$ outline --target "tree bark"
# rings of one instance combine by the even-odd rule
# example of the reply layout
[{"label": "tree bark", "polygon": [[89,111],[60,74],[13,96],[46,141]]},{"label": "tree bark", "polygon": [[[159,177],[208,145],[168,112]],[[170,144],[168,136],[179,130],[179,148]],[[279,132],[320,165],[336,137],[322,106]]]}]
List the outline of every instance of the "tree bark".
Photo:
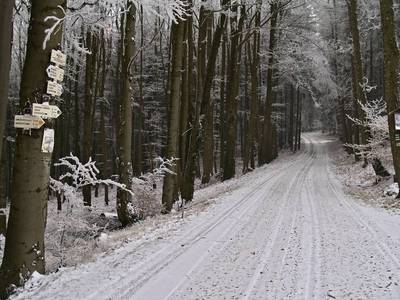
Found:
[{"label": "tree bark", "polygon": [[[236,166],[235,162],[236,146],[237,124],[237,110],[239,86],[239,75],[241,55],[241,47],[239,42],[242,30],[243,30],[245,15],[245,7],[240,5],[240,12],[239,11],[239,4],[234,4],[231,8],[233,15],[231,18],[230,54],[229,55],[227,92],[226,105],[226,143],[223,176],[223,180],[227,180],[233,178],[235,175],[235,170]],[[241,14],[238,21],[237,17],[237,13]]]},{"label": "tree bark", "polygon": [[261,149],[261,156],[259,159],[259,164],[262,165],[270,162],[274,159],[273,155],[272,118],[273,90],[273,86],[274,80],[273,80],[275,57],[274,53],[276,45],[277,28],[280,0],[273,0],[270,5],[271,9],[271,18],[270,22],[271,24],[270,33],[269,56],[267,76],[267,96],[265,104],[264,113],[264,118],[263,135]]},{"label": "tree bark", "polygon": [[[179,153],[179,128],[180,118],[181,80],[181,76],[182,60],[184,48],[183,43],[185,25],[186,21],[179,21],[179,23],[172,25],[171,36],[172,49],[170,83],[170,91],[169,100],[170,104],[169,119],[168,138],[166,155],[169,159],[178,157]],[[170,212],[176,199],[175,188],[177,176],[173,174],[167,174],[164,178],[162,201],[164,208],[164,212]],[[178,168],[175,166],[170,168],[173,173],[178,174]]]},{"label": "tree bark", "polygon": [[[359,102],[364,105],[366,102],[366,98],[361,86],[363,82],[363,71],[362,58],[358,20],[358,5],[357,0],[347,0],[348,7],[348,11],[352,41],[353,52],[352,55],[352,65],[353,83],[352,81],[353,89],[353,95],[355,110],[356,114],[363,120],[365,119],[364,112],[360,109]],[[367,140],[367,129],[363,128],[359,128],[356,124],[355,136],[356,134],[355,140],[357,143],[358,139],[361,144],[366,144]]]},{"label": "tree bark", "polygon": [[[14,0],[5,0],[0,3],[0,172],[3,173],[3,161],[2,157],[3,151],[3,144],[7,113],[10,69],[11,67],[11,53],[12,31],[12,19]],[[3,189],[3,177],[0,176],[0,234],[5,234],[6,226],[6,217],[4,209],[6,205]]]},{"label": "tree bark", "polygon": [[[219,49],[220,48],[222,36],[227,22],[227,18],[226,14],[221,14],[216,28],[212,40],[205,73],[204,86],[202,90],[202,113],[205,116],[203,121],[204,133],[203,163],[203,172],[202,183],[205,184],[209,182],[213,171],[213,165],[214,135],[213,131],[214,127],[214,104],[211,97],[212,84],[215,73],[215,67]],[[227,9],[228,0],[224,0],[222,4],[223,9]],[[210,16],[207,17],[212,20]],[[209,12],[208,15],[211,15]]]},{"label": "tree bark", "polygon": [[[128,189],[132,189],[132,179],[133,175],[132,160],[132,130],[133,108],[133,64],[132,60],[135,54],[135,43],[136,7],[132,1],[128,1],[128,6],[125,18],[124,49],[124,54],[122,60],[122,84],[120,108],[119,121],[118,151],[119,155],[119,177],[120,183],[124,184]],[[124,190],[118,189],[117,194],[117,210],[118,218],[122,225],[122,227],[137,221],[138,215],[133,210],[132,195]]]},{"label": "tree bark", "polygon": [[[41,129],[32,131],[31,135],[22,132],[18,133],[16,141],[16,150],[12,186],[12,199],[9,218],[4,255],[0,272],[0,294],[3,299],[13,290],[8,289],[11,284],[19,286],[35,271],[45,273],[45,260],[44,235],[47,213],[47,207],[51,158],[51,154],[43,153],[41,149],[44,129]],[[43,50],[43,42],[45,38],[45,30],[52,26],[53,22],[43,22],[47,16],[63,17],[63,11],[58,7],[65,7],[66,0],[32,0],[31,14],[28,35],[27,52],[22,75],[20,94],[20,107],[25,108],[33,102],[42,102],[42,96],[46,91],[47,77],[46,70],[49,64],[51,50],[60,46],[62,29],[58,28],[51,36]],[[52,126],[52,122],[48,122],[47,126]]]},{"label": "tree bark", "polygon": [[396,145],[395,136],[400,133],[395,131],[395,112],[397,112],[399,108],[399,94],[398,83],[400,82],[399,69],[400,65],[399,50],[397,45],[396,38],[393,4],[393,0],[380,0],[381,22],[382,22],[384,53],[384,95],[387,105],[389,130],[390,134],[391,146],[393,160],[395,172],[395,181],[400,184],[400,145]]}]

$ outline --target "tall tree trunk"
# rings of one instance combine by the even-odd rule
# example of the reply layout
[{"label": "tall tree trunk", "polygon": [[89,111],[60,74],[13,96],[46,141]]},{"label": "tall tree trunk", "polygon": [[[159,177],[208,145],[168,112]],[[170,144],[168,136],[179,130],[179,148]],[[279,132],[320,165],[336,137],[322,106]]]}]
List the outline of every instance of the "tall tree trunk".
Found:
[{"label": "tall tree trunk", "polygon": [[[0,3],[0,171],[3,175],[3,158],[2,160],[4,134],[6,122],[8,99],[9,79],[11,64],[11,53],[12,31],[12,19],[14,3],[14,0],[5,0]],[[0,234],[5,234],[6,226],[6,217],[4,209],[6,205],[3,188],[3,178],[1,175],[0,178]]]},{"label": "tall tree trunk", "polygon": [[[350,29],[352,38],[352,44],[353,50],[352,55],[353,93],[353,98],[355,102],[355,111],[363,121],[365,118],[363,111],[360,109],[359,102],[364,105],[366,101],[364,93],[361,86],[363,82],[363,74],[362,55],[361,50],[359,29],[358,20],[358,5],[357,0],[348,0],[348,12],[350,25]],[[367,129],[363,128],[358,128],[357,124],[355,132],[356,136],[355,140],[357,143],[359,132],[361,137],[360,142],[362,144],[366,144],[367,140]]]},{"label": "tall tree trunk", "polygon": [[259,51],[260,47],[260,36],[261,14],[261,9],[262,1],[258,0],[257,3],[255,21],[255,30],[257,30],[253,37],[253,42],[252,47],[249,51],[250,72],[251,84],[250,114],[249,121],[249,128],[247,138],[248,153],[247,153],[250,164],[251,169],[255,169],[255,159],[256,151],[255,138],[258,131],[258,126],[259,104],[259,95],[258,91],[259,87],[259,81],[260,59]]},{"label": "tall tree trunk", "polygon": [[139,104],[136,123],[137,129],[137,137],[134,149],[135,149],[134,166],[134,174],[137,176],[141,176],[143,169],[143,156],[144,120],[144,94],[143,73],[144,67],[143,63],[144,39],[144,13],[142,5],[140,8],[140,37],[139,72]]},{"label": "tall tree trunk", "polygon": [[[182,104],[182,108],[184,117],[181,121],[182,126],[186,118],[186,123],[184,129],[180,131],[184,134],[181,140],[181,147],[185,147],[184,152],[182,149],[181,153],[185,155],[183,158],[181,187],[180,186],[181,196],[187,203],[193,199],[194,189],[194,184],[196,172],[196,161],[198,153],[198,140],[200,107],[197,92],[193,85],[196,80],[194,69],[194,52],[193,29],[193,20],[191,16],[187,19],[187,40],[188,44],[187,53],[187,72],[186,76],[187,88],[186,95],[190,99],[186,99],[186,103]],[[186,108],[188,114],[184,116]]]},{"label": "tall tree trunk", "polygon": [[[91,157],[92,153],[93,133],[93,123],[94,101],[95,96],[94,93],[95,88],[94,84],[96,65],[97,39],[91,32],[88,27],[86,37],[86,48],[90,50],[91,53],[86,54],[85,93],[84,117],[83,122],[84,126],[83,131],[83,154],[82,159],[84,163],[88,162]],[[91,206],[91,195],[92,187],[89,185],[83,187],[83,201],[85,206]]]},{"label": "tall tree trunk", "polygon": [[221,76],[220,89],[220,103],[219,107],[220,113],[219,119],[220,129],[220,169],[223,170],[224,159],[225,155],[225,151],[226,131],[225,133],[226,125],[225,118],[226,112],[225,114],[226,91],[226,82],[227,48],[227,36],[226,31],[222,38],[223,39],[222,44],[221,63],[220,78]]},{"label": "tall tree trunk", "polygon": [[[120,183],[124,184],[128,189],[132,189],[132,179],[133,175],[132,160],[132,130],[133,108],[133,58],[135,54],[135,44],[136,6],[132,1],[127,1],[128,9],[125,18],[124,49],[124,54],[122,60],[122,84],[120,108],[119,121],[118,150],[119,154],[119,177]],[[117,210],[118,218],[122,225],[122,227],[137,221],[138,216],[137,213],[133,211],[134,207],[132,195],[124,190],[118,189],[117,194]]]},{"label": "tall tree trunk", "polygon": [[393,0],[380,0],[380,6],[383,35],[384,55],[384,95],[387,105],[388,115],[388,119],[390,135],[392,155],[394,164],[396,182],[400,184],[400,145],[396,143],[396,135],[400,134],[399,132],[395,130],[395,116],[394,112],[399,110],[399,94],[398,83],[400,82],[399,69],[400,65],[399,50],[397,45],[396,38],[393,4]]},{"label": "tall tree trunk", "polygon": [[[170,104],[169,119],[168,138],[166,155],[168,159],[175,158],[179,155],[179,128],[180,118],[181,80],[182,59],[184,51],[184,47],[183,42],[185,25],[186,21],[180,21],[177,24],[172,24],[171,35],[172,51],[171,58],[170,91],[169,100]],[[170,212],[176,199],[175,188],[177,176],[173,174],[167,174],[164,178],[162,201],[164,208],[164,212]],[[178,168],[174,166],[170,168],[172,172],[178,174]]]},{"label": "tall tree trunk", "polygon": [[[214,153],[213,155],[214,143],[214,131],[213,133],[214,125],[214,104],[211,97],[212,84],[215,73],[215,67],[219,49],[220,48],[222,36],[227,22],[227,17],[224,12],[220,17],[212,39],[206,68],[204,76],[204,86],[202,89],[202,108],[201,113],[205,116],[203,121],[204,133],[203,162],[203,172],[202,183],[208,183],[213,170],[213,161]],[[224,0],[222,4],[223,9],[227,9],[228,0]],[[208,23],[212,21],[211,13],[207,12]],[[210,27],[209,23],[208,27]]]},{"label": "tall tree trunk", "polygon": [[296,150],[300,150],[301,144],[301,140],[302,122],[302,110],[303,94],[299,92],[298,91],[297,116],[297,127],[296,125],[297,130],[296,134],[297,138],[296,137],[297,142],[296,146],[295,144]]},{"label": "tall tree trunk", "polygon": [[[234,3],[231,8],[233,15],[231,18],[231,28],[229,62],[226,105],[226,143],[224,165],[223,180],[227,180],[233,178],[235,175],[235,169],[236,165],[235,162],[236,146],[237,124],[237,110],[239,86],[239,75],[241,55],[240,37],[243,29],[245,16],[245,7]],[[239,13],[240,14],[239,21],[237,18]]]},{"label": "tall tree trunk", "polygon": [[295,90],[292,84],[291,86],[290,105],[289,127],[288,137],[289,141],[289,146],[292,152],[293,151],[294,152],[295,151],[294,146],[294,139],[293,141],[294,135],[294,112],[295,94]]},{"label": "tall tree trunk", "polygon": [[270,22],[271,24],[270,33],[269,56],[267,76],[267,96],[265,104],[264,113],[264,118],[263,135],[261,149],[261,156],[259,160],[259,164],[262,165],[271,162],[274,158],[273,151],[273,147],[272,126],[273,128],[272,119],[273,89],[274,80],[273,80],[275,57],[274,53],[276,45],[277,27],[280,2],[280,0],[273,0],[270,5],[271,9],[271,18]]},{"label": "tall tree trunk", "polygon": [[[0,272],[0,294],[3,298],[11,291],[6,289],[12,284],[19,286],[35,271],[45,273],[45,260],[44,235],[47,213],[47,207],[51,158],[51,154],[41,152],[44,128],[37,130],[33,130],[31,135],[21,132],[17,134],[16,149],[12,185],[12,199],[7,231],[4,255]],[[49,64],[51,50],[60,47],[62,29],[58,28],[50,37],[44,50],[42,45],[46,35],[45,31],[52,26],[53,22],[43,22],[47,16],[63,17],[63,10],[59,7],[65,7],[65,0],[32,0],[30,24],[28,34],[26,58],[22,75],[20,94],[20,107],[24,108],[31,102],[42,102],[42,96],[46,91],[47,77],[46,70]],[[53,122],[47,122],[50,128]]]}]

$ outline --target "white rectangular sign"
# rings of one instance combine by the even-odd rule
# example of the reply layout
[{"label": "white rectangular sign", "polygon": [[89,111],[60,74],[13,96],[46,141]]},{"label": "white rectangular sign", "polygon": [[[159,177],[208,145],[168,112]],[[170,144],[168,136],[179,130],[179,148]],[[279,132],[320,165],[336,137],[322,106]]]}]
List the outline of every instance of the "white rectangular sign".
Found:
[{"label": "white rectangular sign", "polygon": [[40,104],[34,103],[32,106],[32,115],[40,117],[44,119],[54,118],[58,118],[62,113],[60,109],[57,106],[53,105]]},{"label": "white rectangular sign", "polygon": [[54,149],[54,147],[55,133],[53,129],[48,129],[48,128],[44,130],[42,145],[42,149],[41,149],[43,153],[52,153]]},{"label": "white rectangular sign", "polygon": [[400,113],[395,113],[395,130],[400,130]]},{"label": "white rectangular sign", "polygon": [[45,123],[43,119],[39,117],[30,115],[16,115],[14,121],[14,126],[15,128],[28,129],[40,129]]},{"label": "white rectangular sign", "polygon": [[55,80],[55,81],[59,81],[59,82],[63,81],[65,72],[63,69],[58,67],[59,66],[50,65],[47,69],[46,71],[48,75],[48,77]]},{"label": "white rectangular sign", "polygon": [[65,54],[64,54],[60,51],[56,50],[52,50],[51,55],[51,62],[59,66],[65,66],[66,64],[66,60],[67,58]]},{"label": "white rectangular sign", "polygon": [[53,81],[48,81],[47,90],[47,94],[58,97],[62,95],[63,91],[63,86]]}]

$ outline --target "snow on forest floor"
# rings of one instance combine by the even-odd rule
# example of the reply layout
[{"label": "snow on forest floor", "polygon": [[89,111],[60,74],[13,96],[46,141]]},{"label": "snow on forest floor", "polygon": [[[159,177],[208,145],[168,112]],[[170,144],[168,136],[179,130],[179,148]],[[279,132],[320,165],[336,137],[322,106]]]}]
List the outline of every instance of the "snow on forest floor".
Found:
[{"label": "snow on forest floor", "polygon": [[[353,155],[347,154],[338,142],[332,146],[332,150],[330,156],[334,164],[335,171],[338,176],[345,187],[346,193],[350,194],[356,199],[365,204],[387,210],[395,214],[400,214],[400,199],[395,199],[398,192],[398,187],[396,183],[393,183],[393,177],[380,179],[378,181],[371,164],[364,168],[363,167],[363,161],[356,162]],[[392,174],[394,173],[392,162],[388,161],[383,162],[383,163],[387,170]]]},{"label": "snow on forest floor", "polygon": [[81,263],[77,266],[60,268],[58,272],[43,276],[37,274],[14,298],[23,299],[228,299],[400,299],[400,216],[356,199],[354,195],[357,190],[351,188],[353,195],[347,196],[336,172],[344,171],[353,165],[337,159],[338,143],[332,138],[315,134],[305,134],[305,150],[293,155],[285,154],[268,166],[256,170],[237,179],[207,187],[196,192],[195,200],[185,211],[184,220],[179,212],[164,216],[156,216],[124,230],[112,231],[97,237],[97,247],[88,263]]},{"label": "snow on forest floor", "polygon": [[[174,232],[195,216],[206,210],[210,204],[214,203],[218,197],[244,184],[248,177],[246,175],[241,178],[241,166],[237,165],[237,178],[222,183],[213,177],[208,185],[204,186],[197,179],[195,185],[196,189],[193,201],[186,205],[183,212],[174,210],[170,215],[160,215],[161,205],[162,180],[158,180],[156,190],[142,189],[135,192],[139,198],[143,198],[141,205],[145,206],[147,217],[134,225],[124,229],[119,228],[120,224],[117,219],[115,199],[116,199],[116,189],[110,189],[110,203],[107,207],[104,202],[104,192],[100,187],[98,197],[94,197],[94,190],[92,194],[92,204],[91,208],[84,207],[82,198],[75,199],[73,203],[64,203],[62,211],[58,213],[56,199],[52,197],[48,205],[48,216],[45,241],[46,245],[46,263],[47,273],[55,272],[64,267],[74,267],[92,261],[117,249],[132,241],[141,242],[164,236]],[[0,235],[0,264],[2,260],[5,240],[4,236]],[[253,174],[262,173],[268,166],[254,171]],[[282,158],[291,154],[283,153]]]}]

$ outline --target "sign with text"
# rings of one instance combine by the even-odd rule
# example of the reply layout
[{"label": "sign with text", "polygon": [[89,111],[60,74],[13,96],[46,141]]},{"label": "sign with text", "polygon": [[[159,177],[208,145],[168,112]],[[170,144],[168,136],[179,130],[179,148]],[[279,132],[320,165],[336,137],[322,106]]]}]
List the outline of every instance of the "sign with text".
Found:
[{"label": "sign with text", "polygon": [[62,113],[62,112],[56,105],[52,105],[40,104],[34,103],[32,106],[32,115],[40,117],[44,119],[54,118],[58,118]]},{"label": "sign with text", "polygon": [[63,89],[62,85],[61,85],[56,82],[52,81],[48,81],[47,88],[47,94],[58,97],[62,95],[63,91]]},{"label": "sign with text", "polygon": [[47,69],[46,71],[49,78],[56,80],[54,81],[59,81],[59,82],[63,81],[65,72],[63,69],[58,67],[59,66],[50,65]]},{"label": "sign with text", "polygon": [[40,129],[45,123],[43,119],[37,116],[27,115],[16,115],[14,121],[14,127],[28,130],[29,129]]},{"label": "sign with text", "polygon": [[395,113],[395,130],[400,130],[400,113]]},{"label": "sign with text", "polygon": [[52,129],[48,129],[47,127],[44,131],[42,145],[42,149],[41,149],[43,153],[53,153],[54,147],[55,135],[55,131]]},{"label": "sign with text", "polygon": [[51,62],[59,66],[65,66],[66,64],[67,56],[60,51],[56,50],[52,50],[51,57]]}]

